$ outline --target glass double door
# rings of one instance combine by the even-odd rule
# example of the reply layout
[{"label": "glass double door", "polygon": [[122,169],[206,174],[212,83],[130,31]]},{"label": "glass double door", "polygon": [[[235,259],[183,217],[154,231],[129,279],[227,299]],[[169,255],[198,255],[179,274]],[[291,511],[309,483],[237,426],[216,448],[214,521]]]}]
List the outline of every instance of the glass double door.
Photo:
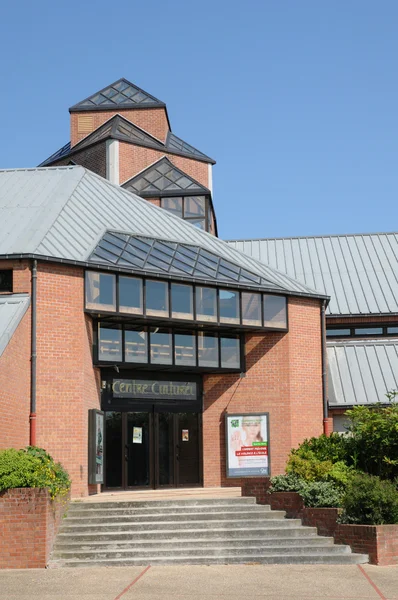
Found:
[{"label": "glass double door", "polygon": [[178,413],[166,412],[106,412],[105,462],[105,488],[110,489],[115,488],[124,489],[190,486],[201,485],[201,414],[185,412]]}]

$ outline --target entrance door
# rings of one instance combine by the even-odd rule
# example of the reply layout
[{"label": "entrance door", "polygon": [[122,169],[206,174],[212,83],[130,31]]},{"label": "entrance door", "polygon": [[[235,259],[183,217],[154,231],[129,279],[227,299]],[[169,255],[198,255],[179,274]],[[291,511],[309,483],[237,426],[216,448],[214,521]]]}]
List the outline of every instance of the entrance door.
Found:
[{"label": "entrance door", "polygon": [[152,412],[106,412],[105,460],[106,489],[134,489],[201,485],[201,413]]}]

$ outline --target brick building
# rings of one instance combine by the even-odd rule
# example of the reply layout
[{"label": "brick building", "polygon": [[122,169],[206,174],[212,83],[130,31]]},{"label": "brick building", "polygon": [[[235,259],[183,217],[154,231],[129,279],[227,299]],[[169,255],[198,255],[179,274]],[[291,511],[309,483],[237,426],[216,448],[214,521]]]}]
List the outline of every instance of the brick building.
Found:
[{"label": "brick building", "polygon": [[283,472],[289,450],[303,440],[330,428],[327,402],[325,316],[330,294],[245,253],[218,238],[212,191],[212,159],[172,133],[165,104],[123,78],[71,108],[71,140],[36,169],[0,171],[0,447],[21,447],[31,443],[43,447],[64,464],[72,477],[74,497],[109,489],[134,489],[148,487],[240,485],[246,475],[255,478]]}]

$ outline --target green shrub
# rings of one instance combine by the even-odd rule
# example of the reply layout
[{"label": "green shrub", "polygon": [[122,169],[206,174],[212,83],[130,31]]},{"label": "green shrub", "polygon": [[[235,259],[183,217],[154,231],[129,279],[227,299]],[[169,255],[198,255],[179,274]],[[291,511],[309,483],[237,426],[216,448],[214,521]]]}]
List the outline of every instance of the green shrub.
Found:
[{"label": "green shrub", "polygon": [[286,475],[278,475],[270,478],[271,485],[270,490],[272,492],[299,492],[306,483],[299,477],[295,474],[291,473]]},{"label": "green shrub", "polygon": [[[346,413],[350,421],[348,429],[350,435],[346,437],[347,450],[346,461],[357,469],[373,475],[377,475],[384,479],[394,480],[398,475],[398,404],[394,402],[389,406],[384,407],[380,405],[366,406],[357,406]],[[388,396],[393,399],[393,393]]]},{"label": "green shrub", "polygon": [[365,525],[398,524],[398,493],[396,485],[389,481],[382,480],[378,477],[365,474],[357,474],[350,482],[342,499],[343,514],[340,519],[341,523],[361,524]]},{"label": "green shrub", "polygon": [[323,434],[318,437],[314,437],[304,440],[297,449],[292,449],[290,456],[297,456],[306,459],[311,457],[320,461],[330,461],[333,463],[345,461],[347,452],[346,447],[346,437],[337,433],[333,433],[329,436]]},{"label": "green shrub", "polygon": [[329,460],[319,460],[313,456],[311,451],[306,453],[307,458],[303,458],[296,454],[291,454],[286,467],[287,473],[294,474],[306,481],[312,482],[319,481],[332,482],[341,487],[345,487],[355,472],[352,467],[348,467],[345,463],[341,461],[334,463]]},{"label": "green shrub", "polygon": [[51,498],[53,499],[58,496],[67,494],[70,488],[70,480],[68,474],[64,469],[60,463],[55,463],[51,456],[42,449],[35,447],[28,447],[23,450],[7,449],[0,452],[0,491],[18,487],[31,488],[48,488]]},{"label": "green shrub", "polygon": [[306,482],[299,493],[303,499],[305,507],[321,507],[325,508],[336,507],[340,507],[342,500],[342,492],[341,488],[331,481],[310,481],[312,482]]}]

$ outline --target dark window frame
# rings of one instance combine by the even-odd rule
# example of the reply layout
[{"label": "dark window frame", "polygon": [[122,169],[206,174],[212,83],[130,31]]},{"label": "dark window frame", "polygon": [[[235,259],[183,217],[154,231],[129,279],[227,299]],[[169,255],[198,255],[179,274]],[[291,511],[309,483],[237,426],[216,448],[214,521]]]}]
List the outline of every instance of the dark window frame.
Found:
[{"label": "dark window frame", "polygon": [[[0,272],[0,293],[12,293],[13,291],[13,269],[1,269]],[[4,277],[4,281],[2,281],[3,279]]]},{"label": "dark window frame", "polygon": [[[211,214],[213,211],[213,209],[209,194],[183,194],[177,194],[174,196],[160,197],[160,206],[165,210],[169,210],[163,206],[164,200],[169,200],[173,198],[182,198],[182,216],[177,218],[181,218],[186,221],[204,220],[205,226],[204,231],[211,233]],[[188,198],[192,198],[195,197],[205,197],[205,212],[203,216],[185,216],[185,200]],[[214,234],[216,234],[215,217],[213,213],[214,221]],[[172,211],[167,211],[170,212],[174,214]]]},{"label": "dark window frame", "polygon": [[[283,332],[288,334],[289,328],[289,305],[288,296],[279,296],[285,298],[286,308],[286,328],[264,326],[264,296],[278,296],[278,295],[263,291],[243,289],[221,285],[213,285],[206,282],[200,283],[191,283],[184,281],[172,281],[161,278],[141,277],[134,275],[131,276],[137,279],[142,279],[143,285],[143,313],[139,314],[120,311],[119,292],[119,277],[126,277],[126,273],[104,273],[116,276],[116,310],[92,309],[86,308],[86,285],[87,277],[84,278],[85,283],[84,296],[84,311],[89,314],[96,315],[103,315],[115,317],[134,319],[137,325],[143,325],[151,321],[178,326],[184,324],[185,327],[193,325],[197,327],[206,326],[210,328],[214,327],[245,331]],[[171,287],[172,283],[190,286],[193,288],[193,319],[172,317],[172,308]],[[148,281],[165,283],[167,287],[168,301],[168,316],[147,315],[146,300],[146,287]],[[201,320],[197,318],[196,303],[196,289],[205,287],[216,290],[217,306],[217,317],[216,321]],[[261,309],[262,325],[255,325],[243,324],[242,301],[242,293],[255,292],[261,294]],[[238,293],[239,311],[238,315],[239,319],[239,323],[232,323],[222,322],[220,314],[220,290],[225,290]],[[86,273],[90,272],[97,273],[96,271],[87,270]]]},{"label": "dark window frame", "polygon": [[[95,366],[104,367],[108,366],[127,367],[133,367],[136,365],[148,370],[163,369],[193,370],[203,372],[215,371],[220,372],[245,372],[246,368],[245,361],[245,336],[241,333],[230,334],[208,330],[191,330],[185,327],[178,328],[170,327],[162,327],[171,334],[171,363],[163,363],[151,362],[150,348],[151,344],[151,329],[155,328],[149,325],[138,328],[146,332],[147,362],[142,362],[130,360],[126,361],[126,355],[125,351],[126,343],[125,331],[131,331],[132,327],[131,324],[110,323],[109,321],[97,320],[94,325],[93,348],[93,362]],[[122,360],[105,360],[99,357],[100,337],[100,329],[104,324],[107,328],[121,330],[121,340]],[[185,365],[176,363],[175,346],[175,335],[181,335],[193,334],[195,342],[195,365]],[[218,366],[199,366],[199,333],[208,334],[217,339],[218,357]],[[234,337],[239,340],[239,357],[240,363],[239,367],[222,367],[222,362],[221,339]]]},{"label": "dark window frame", "polygon": [[[328,340],[333,339],[346,339],[350,338],[361,339],[379,339],[387,337],[396,336],[398,337],[398,332],[389,332],[388,329],[394,327],[398,329],[398,323],[379,324],[375,323],[364,324],[359,323],[355,324],[351,324],[347,325],[331,325],[326,327],[326,337]],[[382,333],[354,333],[358,329],[382,329]],[[339,331],[342,330],[348,330],[349,334],[333,335],[333,331]]]}]

